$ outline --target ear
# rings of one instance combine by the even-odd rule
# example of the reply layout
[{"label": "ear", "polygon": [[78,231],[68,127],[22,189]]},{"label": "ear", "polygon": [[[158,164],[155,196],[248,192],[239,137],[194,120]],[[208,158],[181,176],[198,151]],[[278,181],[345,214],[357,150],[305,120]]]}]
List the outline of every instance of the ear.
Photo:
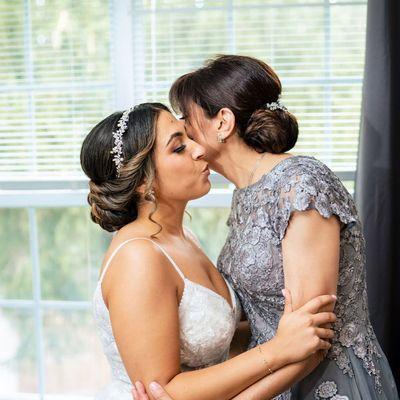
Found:
[{"label": "ear", "polygon": [[235,132],[236,128],[236,122],[234,113],[228,108],[221,108],[217,114],[214,118],[215,118],[217,125],[217,131],[225,141],[229,137]]}]

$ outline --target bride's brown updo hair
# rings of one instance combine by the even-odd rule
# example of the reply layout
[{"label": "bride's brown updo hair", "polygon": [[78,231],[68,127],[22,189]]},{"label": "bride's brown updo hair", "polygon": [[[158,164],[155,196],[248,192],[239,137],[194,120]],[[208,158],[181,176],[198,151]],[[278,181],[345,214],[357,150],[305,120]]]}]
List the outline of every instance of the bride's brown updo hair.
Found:
[{"label": "bride's brown updo hair", "polygon": [[212,118],[223,108],[228,108],[235,114],[237,132],[247,145],[259,152],[282,153],[289,151],[296,143],[298,136],[298,126],[296,118],[289,112],[281,109],[273,110],[266,109],[265,104],[278,101],[282,89],[281,82],[272,68],[262,61],[251,57],[234,55],[221,55],[214,59],[207,61],[204,67],[183,75],[175,81],[170,91],[170,101],[173,109],[185,117],[189,116],[193,104],[200,106],[204,111],[207,117]]},{"label": "bride's brown updo hair", "polygon": [[84,139],[81,150],[80,159],[83,171],[90,179],[88,201],[91,207],[91,217],[93,221],[109,232],[117,231],[125,225],[135,220],[138,214],[138,205],[141,199],[141,195],[136,189],[146,181],[145,199],[156,204],[155,198],[151,191],[151,187],[155,174],[155,170],[152,157],[156,138],[156,126],[158,117],[161,111],[170,111],[165,105],[158,103],[145,103],[137,106],[130,112],[127,127],[122,137],[123,143],[122,147],[124,160],[118,175],[111,151],[114,146],[114,139],[112,133],[118,129],[117,125],[123,112],[117,112],[109,116],[95,126]]}]

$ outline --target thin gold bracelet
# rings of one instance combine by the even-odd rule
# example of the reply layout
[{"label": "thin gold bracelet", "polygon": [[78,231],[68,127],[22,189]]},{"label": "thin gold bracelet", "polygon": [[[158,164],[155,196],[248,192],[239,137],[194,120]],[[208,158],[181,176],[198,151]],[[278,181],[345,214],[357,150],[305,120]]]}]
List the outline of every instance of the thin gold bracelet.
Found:
[{"label": "thin gold bracelet", "polygon": [[269,367],[269,364],[266,359],[263,353],[262,349],[260,345],[258,345],[259,352],[266,367],[269,373],[269,374],[273,374],[274,371]]}]

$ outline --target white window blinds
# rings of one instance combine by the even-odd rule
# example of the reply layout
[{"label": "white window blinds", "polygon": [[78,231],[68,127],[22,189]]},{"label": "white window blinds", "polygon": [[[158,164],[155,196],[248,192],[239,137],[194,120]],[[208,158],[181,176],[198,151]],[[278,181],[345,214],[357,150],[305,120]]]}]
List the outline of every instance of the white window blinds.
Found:
[{"label": "white window blinds", "polygon": [[100,0],[83,1],[61,0],[50,1],[42,0],[18,0],[10,2],[1,1],[0,6],[0,82],[0,176],[10,179],[22,177],[37,178],[51,176],[80,176],[79,153],[82,137],[95,122],[114,108],[113,93],[112,64],[110,60],[110,24],[108,3]]},{"label": "white window blinds", "polygon": [[4,177],[43,177],[47,176],[80,177],[79,152],[83,137],[98,120],[119,108],[129,106],[128,102],[157,101],[166,102],[169,86],[176,77],[201,65],[205,59],[220,53],[239,53],[262,58],[276,69],[284,84],[283,100],[300,121],[300,138],[294,152],[314,155],[335,170],[352,174],[356,166],[361,101],[366,15],[366,1],[322,0],[135,0],[96,1],[46,0],[2,2],[0,6],[0,81],[0,174]]}]

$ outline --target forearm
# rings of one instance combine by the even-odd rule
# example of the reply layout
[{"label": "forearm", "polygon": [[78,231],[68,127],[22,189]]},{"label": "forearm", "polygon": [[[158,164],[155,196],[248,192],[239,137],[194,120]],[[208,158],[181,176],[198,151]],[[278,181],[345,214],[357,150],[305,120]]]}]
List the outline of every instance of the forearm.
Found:
[{"label": "forearm", "polygon": [[270,375],[263,378],[233,398],[233,400],[268,400],[282,393],[291,387],[296,383],[301,380],[309,374],[318,366],[322,359],[322,352],[315,353],[316,354],[301,362],[287,365]]},{"label": "forearm", "polygon": [[[177,368],[168,379],[164,373],[164,380],[157,379],[167,390],[174,400],[228,400],[233,399],[241,393],[241,399],[259,398],[270,397],[285,390],[298,380],[309,373],[307,363],[299,369],[293,367],[285,372],[280,371],[284,366],[299,360],[310,360],[310,354],[314,354],[318,351],[330,349],[330,344],[325,340],[333,337],[333,331],[318,327],[326,323],[335,321],[335,315],[331,313],[317,313],[318,309],[334,301],[336,297],[329,295],[320,296],[308,302],[297,311],[292,311],[292,304],[289,291],[285,290],[285,308],[279,323],[276,335],[271,340],[222,363],[206,368],[194,371],[179,373]],[[154,372],[150,376],[148,368],[144,374],[148,378],[141,381],[147,384],[154,379]],[[250,386],[255,384],[262,380],[266,385],[266,391],[260,383],[254,387],[258,390],[246,391]],[[267,381],[264,378],[268,370],[273,374]],[[133,383],[140,377],[131,377]]]},{"label": "forearm", "polygon": [[[193,371],[180,373],[171,380],[165,387],[167,391],[174,400],[229,400],[243,391],[251,385],[264,378],[267,372],[263,358],[259,353],[259,349],[255,348],[222,363],[211,367]],[[272,339],[271,341],[263,345],[263,353],[268,360],[271,369],[276,369],[282,368],[286,362],[281,356]]]}]

